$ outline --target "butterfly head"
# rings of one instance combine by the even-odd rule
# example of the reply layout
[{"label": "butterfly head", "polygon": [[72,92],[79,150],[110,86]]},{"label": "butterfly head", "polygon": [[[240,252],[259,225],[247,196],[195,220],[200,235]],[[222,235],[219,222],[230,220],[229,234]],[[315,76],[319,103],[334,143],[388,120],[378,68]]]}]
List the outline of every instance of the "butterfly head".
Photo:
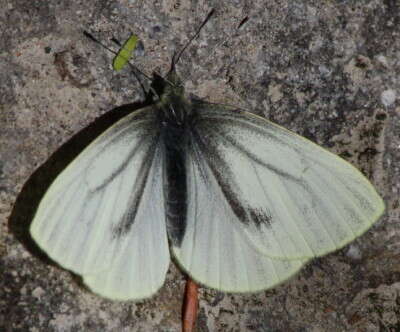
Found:
[{"label": "butterfly head", "polygon": [[161,78],[162,86],[161,101],[177,97],[181,98],[184,94],[184,87],[180,78],[176,72],[176,71],[173,65],[170,70],[169,73],[164,77],[166,78]]}]

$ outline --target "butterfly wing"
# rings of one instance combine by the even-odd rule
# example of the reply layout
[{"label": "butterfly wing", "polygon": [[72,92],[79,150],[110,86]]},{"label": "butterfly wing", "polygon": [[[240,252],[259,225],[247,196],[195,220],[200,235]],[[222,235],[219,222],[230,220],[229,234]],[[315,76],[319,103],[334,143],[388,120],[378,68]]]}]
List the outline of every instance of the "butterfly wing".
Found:
[{"label": "butterfly wing", "polygon": [[39,245],[49,256],[63,267],[81,275],[88,286],[95,292],[112,299],[138,299],[150,296],[160,288],[164,281],[169,262],[169,253],[165,222],[164,200],[162,192],[162,155],[160,150],[158,125],[156,119],[156,109],[150,107],[129,115],[118,122],[93,142],[61,173],[50,187],[41,202],[31,225],[31,235]]},{"label": "butterfly wing", "polygon": [[196,280],[215,288],[234,291],[249,291],[270,287],[292,275],[310,258],[323,255],[342,247],[367,230],[383,213],[384,203],[368,180],[356,169],[344,160],[311,142],[262,118],[243,111],[233,111],[219,105],[198,103],[196,107],[198,113],[192,124],[192,134],[188,156],[188,216],[186,232],[180,244],[174,247],[173,251],[179,262]]},{"label": "butterfly wing", "polygon": [[236,224],[235,217],[221,190],[213,172],[209,167],[208,162],[195,147],[187,157],[187,191],[188,195],[187,224],[182,242],[178,246],[175,241],[172,245],[173,253],[181,267],[195,280],[209,287],[230,292],[253,292],[272,287],[284,281],[298,271],[306,261],[302,260],[286,260],[272,259],[264,255],[255,248]]}]

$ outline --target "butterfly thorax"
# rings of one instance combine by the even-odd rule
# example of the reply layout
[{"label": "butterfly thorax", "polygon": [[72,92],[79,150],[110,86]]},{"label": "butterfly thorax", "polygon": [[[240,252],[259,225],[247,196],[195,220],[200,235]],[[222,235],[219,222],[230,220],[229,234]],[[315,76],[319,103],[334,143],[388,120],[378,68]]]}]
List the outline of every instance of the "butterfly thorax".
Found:
[{"label": "butterfly thorax", "polygon": [[176,74],[172,73],[166,77],[166,86],[158,104],[161,133],[161,142],[163,142],[163,156],[165,163],[163,181],[168,236],[170,240],[175,246],[179,246],[182,241],[186,228],[187,206],[186,165],[186,155],[190,138],[190,125],[193,114],[191,104],[183,96],[183,89]]}]

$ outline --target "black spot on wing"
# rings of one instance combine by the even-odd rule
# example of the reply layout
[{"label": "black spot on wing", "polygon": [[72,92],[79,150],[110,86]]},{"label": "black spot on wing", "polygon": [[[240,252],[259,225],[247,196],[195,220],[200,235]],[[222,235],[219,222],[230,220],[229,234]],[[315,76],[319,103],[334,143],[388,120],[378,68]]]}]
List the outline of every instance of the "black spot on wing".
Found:
[{"label": "black spot on wing", "polygon": [[[240,188],[232,180],[234,177],[229,166],[223,158],[218,154],[217,149],[213,145],[212,140],[207,140],[194,129],[192,132],[192,137],[196,145],[200,148],[201,155],[196,158],[205,158],[205,159],[222,191],[224,196],[232,210],[241,222],[247,225],[252,223],[259,227],[262,223],[267,226],[272,224],[272,218],[268,210],[264,211],[250,207],[246,203],[241,201],[239,196]],[[197,164],[202,164],[199,160]]]},{"label": "black spot on wing", "polygon": [[260,209],[254,209],[250,207],[249,208],[249,213],[252,220],[258,225],[265,224],[263,225],[271,226],[272,222],[272,217],[268,211],[264,211]]}]

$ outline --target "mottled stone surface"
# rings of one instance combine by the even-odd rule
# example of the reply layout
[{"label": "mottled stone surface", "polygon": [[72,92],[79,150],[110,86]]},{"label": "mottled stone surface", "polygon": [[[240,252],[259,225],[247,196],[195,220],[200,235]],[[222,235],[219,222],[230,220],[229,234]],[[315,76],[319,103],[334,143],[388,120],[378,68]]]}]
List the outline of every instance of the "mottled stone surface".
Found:
[{"label": "mottled stone surface", "polygon": [[[400,72],[400,3],[395,0],[312,0],[308,1],[278,0],[194,1],[184,0],[54,1],[2,0],[0,8],[0,331],[179,331],[184,276],[172,263],[164,287],[151,299],[137,303],[122,303],[105,300],[87,291],[76,276],[58,267],[39,251],[28,236],[28,227],[38,202],[53,179],[80,150],[126,110],[114,107],[141,101],[143,93],[128,69],[116,74],[110,67],[112,55],[83,36],[82,31],[87,29],[110,47],[115,47],[110,38],[125,39],[134,31],[144,43],[144,53],[135,57],[135,64],[147,73],[168,71],[172,54],[190,37],[213,6],[217,13],[182,57],[177,69],[185,80],[187,91],[212,101],[238,105],[251,109],[339,154],[363,171],[383,196],[387,204],[387,213],[370,231],[342,250],[312,262],[290,281],[274,289],[252,295],[232,295],[202,288],[197,331],[398,331],[400,327]],[[249,16],[249,22],[236,34],[235,27],[245,16]]]}]

